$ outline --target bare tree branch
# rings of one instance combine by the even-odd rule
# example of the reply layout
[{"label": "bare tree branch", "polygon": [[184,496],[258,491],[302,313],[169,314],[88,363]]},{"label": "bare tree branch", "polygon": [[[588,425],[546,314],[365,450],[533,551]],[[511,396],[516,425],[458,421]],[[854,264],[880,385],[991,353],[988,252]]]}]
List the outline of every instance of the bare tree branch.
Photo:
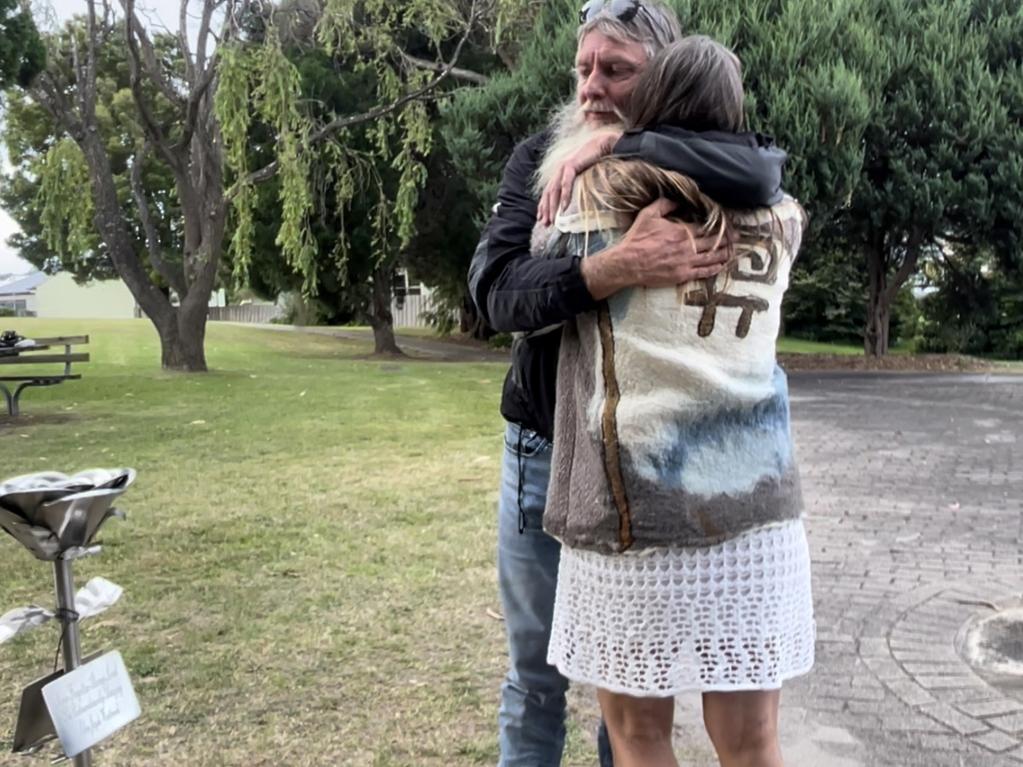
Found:
[{"label": "bare tree branch", "polygon": [[[195,68],[188,40],[187,28],[188,17],[187,13],[188,5],[188,0],[179,0],[179,17],[178,40],[184,62],[186,80],[190,88],[194,84],[195,78]],[[204,4],[209,0],[203,0]]]},{"label": "bare tree branch", "polygon": [[115,25],[113,15],[113,11],[110,4],[110,0],[101,0],[103,9],[100,33],[100,42],[101,46],[107,45],[115,29]]},{"label": "bare tree branch", "polygon": [[96,78],[97,68],[96,64],[99,50],[95,0],[87,0],[87,47],[85,59],[84,82],[80,81],[78,85],[84,95],[83,108],[83,115],[87,121],[90,115],[94,114],[96,101],[97,82]]},{"label": "bare tree branch", "polygon": [[203,8],[200,25],[197,37],[197,42],[195,56],[196,68],[201,71],[205,71],[208,41],[212,22],[212,16],[215,10],[223,4],[224,0],[203,0]]},{"label": "bare tree branch", "polygon": [[[216,78],[219,59],[216,49],[207,61],[206,49],[211,34],[220,45],[220,40],[211,29],[212,17],[215,10],[229,0],[203,0],[203,12],[199,30],[195,55],[195,65],[190,82],[190,90],[186,101],[182,135],[179,146],[187,147],[196,131],[199,115],[201,111],[202,102]],[[230,37],[231,11],[229,8],[225,22],[225,40]]]},{"label": "bare tree branch", "polygon": [[142,88],[142,70],[146,43],[142,43],[143,54],[139,50],[140,39],[137,35],[142,28],[134,11],[134,0],[121,0],[125,13],[125,35],[128,51],[131,89],[134,101],[139,112],[143,129],[149,141],[153,144],[175,173],[181,173],[184,168],[184,163],[167,141],[163,130],[148,107]]},{"label": "bare tree branch", "polygon": [[82,119],[87,119],[87,88],[82,85],[85,76],[85,72],[81,57],[77,40],[75,36],[71,36],[70,43],[70,49],[73,75],[79,86],[74,91]]},{"label": "bare tree branch", "polygon": [[[456,79],[460,79],[482,85],[486,85],[489,81],[489,77],[485,75],[466,69],[453,66],[450,70],[450,76]],[[400,50],[400,54],[406,62],[418,68],[439,72],[443,72],[445,67],[444,62],[432,61],[412,56]]]},{"label": "bare tree branch", "polygon": [[140,66],[144,66],[147,77],[152,80],[163,95],[174,104],[179,104],[183,103],[183,97],[167,79],[157,58],[154,46],[145,29],[134,10],[134,0],[119,0],[125,13],[125,20],[129,45],[136,51],[133,57]]},{"label": "bare tree branch", "polygon": [[158,233],[152,217],[143,181],[143,165],[151,146],[148,142],[137,150],[132,164],[130,176],[131,190],[137,206],[145,237],[146,244],[151,264],[171,288],[181,297],[187,295],[188,289],[183,269],[179,266],[171,265],[164,260]]},{"label": "bare tree branch", "polygon": [[37,77],[35,87],[28,89],[30,95],[36,103],[43,107],[54,120],[57,125],[62,127],[73,137],[82,133],[83,126],[64,93],[63,89],[55,80],[51,72],[44,71]]},{"label": "bare tree branch", "polygon": [[196,81],[193,85],[187,99],[182,144],[186,146],[195,130],[197,117],[202,101],[205,97],[216,77],[219,58],[215,53],[200,72]]}]

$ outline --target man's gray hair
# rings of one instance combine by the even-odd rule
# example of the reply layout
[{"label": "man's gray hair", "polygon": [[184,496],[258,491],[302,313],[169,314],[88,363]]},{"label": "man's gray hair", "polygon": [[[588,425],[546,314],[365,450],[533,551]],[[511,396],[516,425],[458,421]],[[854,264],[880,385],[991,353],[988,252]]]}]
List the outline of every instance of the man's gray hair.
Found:
[{"label": "man's gray hair", "polygon": [[640,0],[641,6],[629,21],[624,22],[610,12],[610,2],[593,18],[579,26],[577,40],[580,44],[587,33],[595,31],[620,42],[638,42],[644,46],[648,59],[652,59],[656,54],[682,36],[680,23],[676,14],[671,8],[658,0]]}]

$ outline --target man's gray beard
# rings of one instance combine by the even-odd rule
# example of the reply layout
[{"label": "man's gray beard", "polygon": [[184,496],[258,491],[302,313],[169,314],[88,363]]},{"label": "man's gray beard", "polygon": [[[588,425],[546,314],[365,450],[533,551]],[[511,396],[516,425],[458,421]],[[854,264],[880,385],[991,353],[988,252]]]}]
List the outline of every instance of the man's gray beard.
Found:
[{"label": "man's gray beard", "polygon": [[534,179],[534,193],[539,197],[564,160],[598,131],[623,127],[619,124],[596,127],[586,122],[584,112],[577,99],[573,98],[554,111],[548,124],[548,131],[551,137]]},{"label": "man's gray beard", "polygon": [[586,127],[584,113],[581,106],[576,98],[572,99],[554,110],[549,121],[548,129],[551,136],[550,146],[570,137]]}]

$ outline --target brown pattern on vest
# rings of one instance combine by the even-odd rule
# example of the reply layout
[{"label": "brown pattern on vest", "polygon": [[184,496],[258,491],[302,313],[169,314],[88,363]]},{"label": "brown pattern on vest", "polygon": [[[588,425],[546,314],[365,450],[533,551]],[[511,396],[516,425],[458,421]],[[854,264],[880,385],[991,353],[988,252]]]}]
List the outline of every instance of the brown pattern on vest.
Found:
[{"label": "brown pattern on vest", "polygon": [[618,536],[622,551],[629,549],[634,541],[631,514],[621,464],[621,454],[617,428],[617,408],[621,397],[615,369],[614,336],[611,318],[607,302],[603,301],[598,311],[598,324],[602,356],[602,372],[604,381],[605,397],[601,421],[604,465],[610,490],[619,518]]},{"label": "brown pattern on vest", "polygon": [[[709,337],[714,331],[718,306],[742,309],[735,331],[737,338],[745,338],[748,334],[755,314],[766,311],[769,307],[769,302],[760,297],[727,292],[734,282],[749,282],[767,285],[775,285],[782,255],[780,242],[775,239],[768,239],[766,250],[766,263],[763,255],[753,247],[748,247],[748,252],[742,254],[750,259],[750,271],[743,271],[738,260],[733,264],[723,287],[719,290],[715,288],[716,276],[702,280],[702,289],[686,292],[682,299],[687,306],[704,307],[698,325],[698,336]],[[748,233],[743,232],[743,236],[763,236],[764,232]]]}]

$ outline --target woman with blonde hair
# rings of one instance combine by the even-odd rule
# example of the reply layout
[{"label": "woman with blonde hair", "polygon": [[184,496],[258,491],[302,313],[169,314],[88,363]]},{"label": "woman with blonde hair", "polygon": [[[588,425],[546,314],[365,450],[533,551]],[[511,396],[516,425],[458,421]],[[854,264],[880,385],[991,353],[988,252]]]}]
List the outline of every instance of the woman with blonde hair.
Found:
[{"label": "woman with blonde hair", "polygon": [[[607,297],[596,311],[579,316],[565,326],[559,360],[552,474],[543,526],[563,543],[549,659],[569,679],[595,685],[618,767],[677,766],[671,743],[674,696],[682,691],[701,691],[706,727],[723,767],[781,767],[777,725],[781,683],[812,668],[815,636],[807,543],[801,517],[801,496],[790,431],[787,383],[775,357],[781,302],[806,222],[796,200],[782,194],[770,207],[739,211],[720,205],[728,190],[701,190],[687,177],[646,162],[617,155],[600,159],[576,179],[567,209],[558,214],[552,229],[538,228],[536,255],[591,255],[614,242],[643,208],[660,199],[660,212],[690,222],[695,236],[711,232],[732,247],[729,266],[718,276],[669,288],[632,288]],[[668,157],[672,143],[712,134],[716,140],[759,141],[742,130],[744,98],[739,61],[731,51],[707,37],[691,36],[668,47],[650,62],[637,85],[617,152],[630,142],[660,142]],[[579,146],[553,146],[540,172],[546,206],[564,177],[565,165],[579,166]]]}]

